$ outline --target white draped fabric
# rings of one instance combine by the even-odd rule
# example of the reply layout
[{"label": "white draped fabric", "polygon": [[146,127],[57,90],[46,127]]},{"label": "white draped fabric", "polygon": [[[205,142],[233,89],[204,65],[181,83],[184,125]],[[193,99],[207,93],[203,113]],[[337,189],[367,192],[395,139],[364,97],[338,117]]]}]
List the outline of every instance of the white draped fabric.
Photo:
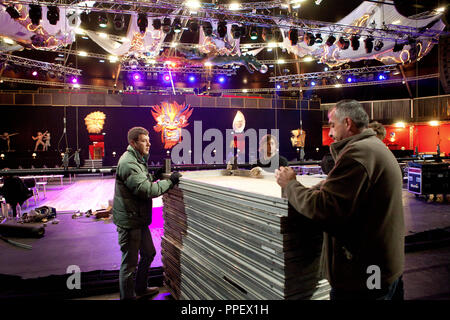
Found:
[{"label": "white draped fabric", "polygon": [[[380,51],[373,51],[367,55],[363,41],[368,34],[366,31],[360,33],[355,30],[348,30],[349,37],[353,34],[358,34],[361,36],[360,41],[360,46],[358,50],[353,50],[351,46],[345,50],[341,50],[336,43],[329,48],[325,43],[332,31],[329,27],[320,29],[323,40],[323,44],[316,44],[312,46],[308,46],[300,37],[297,45],[292,46],[288,36],[288,32],[282,32],[283,38],[282,47],[295,54],[300,57],[310,55],[331,66],[337,66],[352,61],[376,59],[386,64],[399,63],[406,62],[409,58],[409,53],[410,45],[406,45],[401,52],[393,52],[395,41],[383,40],[384,45]],[[433,21],[441,18],[441,14],[426,19],[416,20],[406,18],[396,11],[394,6],[385,4],[379,4],[365,1],[357,8],[336,24],[349,25],[370,28],[374,21],[377,29],[381,29],[384,21],[386,26],[388,26],[394,23],[398,25],[419,28],[426,26]],[[420,36],[417,40],[420,40],[422,44],[418,48],[418,56],[419,58],[429,52],[433,45],[431,40]],[[432,26],[432,30],[443,30],[445,25],[441,19]],[[288,22],[278,19],[274,22],[284,25],[289,25]],[[339,39],[340,35],[334,34],[335,38]]]}]

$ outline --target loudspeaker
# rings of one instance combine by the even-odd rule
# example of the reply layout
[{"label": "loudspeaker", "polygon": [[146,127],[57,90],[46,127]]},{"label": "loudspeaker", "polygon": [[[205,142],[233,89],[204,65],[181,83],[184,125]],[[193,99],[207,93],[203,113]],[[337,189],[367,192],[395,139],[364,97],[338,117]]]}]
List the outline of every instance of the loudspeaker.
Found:
[{"label": "loudspeaker", "polygon": [[439,74],[440,80],[446,94],[450,94],[450,36],[441,36],[439,39]]}]

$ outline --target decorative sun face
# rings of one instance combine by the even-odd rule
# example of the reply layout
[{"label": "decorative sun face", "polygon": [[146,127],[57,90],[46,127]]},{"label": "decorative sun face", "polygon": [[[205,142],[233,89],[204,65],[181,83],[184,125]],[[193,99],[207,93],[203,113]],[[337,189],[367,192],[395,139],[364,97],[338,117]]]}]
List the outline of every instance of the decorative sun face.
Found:
[{"label": "decorative sun face", "polygon": [[87,128],[88,132],[92,134],[97,134],[101,133],[102,130],[105,122],[106,116],[103,112],[97,111],[96,111],[87,115],[84,120]]},{"label": "decorative sun face", "polygon": [[188,105],[180,105],[175,102],[171,103],[163,102],[161,106],[157,105],[153,107],[151,113],[157,123],[154,127],[155,132],[161,132],[161,140],[164,144],[164,149],[169,149],[171,148],[181,141],[181,129],[189,125],[188,120],[194,110]]}]

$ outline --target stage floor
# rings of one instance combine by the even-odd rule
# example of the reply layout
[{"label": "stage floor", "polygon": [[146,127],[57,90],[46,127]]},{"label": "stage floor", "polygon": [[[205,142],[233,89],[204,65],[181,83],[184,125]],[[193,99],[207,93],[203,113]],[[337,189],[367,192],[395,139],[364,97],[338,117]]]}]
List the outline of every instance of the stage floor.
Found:
[{"label": "stage floor", "polygon": [[[47,187],[46,199],[42,199],[44,193],[40,193],[41,199],[36,206],[49,206],[56,208],[58,224],[47,223],[44,237],[37,239],[8,238],[32,245],[32,250],[22,249],[0,241],[0,274],[17,275],[24,279],[66,274],[67,267],[71,265],[78,265],[83,273],[96,270],[119,270],[121,255],[116,228],[111,219],[105,220],[97,220],[93,217],[82,217],[72,220],[72,214],[58,214],[58,211],[78,210],[85,212],[90,209],[94,210],[108,207],[108,201],[113,199],[114,189],[114,178],[81,179],[77,179],[70,185],[66,184],[62,187],[56,185]],[[157,253],[151,267],[162,267],[160,245],[163,232],[162,203],[161,197],[154,199],[153,220],[150,229]],[[29,212],[35,206],[31,206],[22,212]]]}]

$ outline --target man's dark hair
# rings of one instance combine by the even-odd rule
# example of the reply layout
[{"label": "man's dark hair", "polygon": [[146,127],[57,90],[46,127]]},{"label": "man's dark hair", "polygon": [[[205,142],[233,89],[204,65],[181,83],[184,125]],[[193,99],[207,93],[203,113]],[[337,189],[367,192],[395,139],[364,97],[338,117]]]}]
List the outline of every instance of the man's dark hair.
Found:
[{"label": "man's dark hair", "polygon": [[382,124],[376,121],[372,121],[374,122],[369,123],[368,127],[375,131],[376,134],[379,139],[383,141],[386,136],[386,130]]},{"label": "man's dark hair", "polygon": [[367,128],[369,121],[369,117],[367,113],[359,102],[355,100],[349,99],[345,99],[347,100],[342,100],[338,102],[334,108],[336,109],[335,115],[338,120],[342,121],[346,118],[350,118],[355,124],[358,129]]},{"label": "man's dark hair", "polygon": [[139,135],[143,134],[145,135],[149,135],[149,131],[142,127],[132,127],[128,132],[128,140],[129,144],[131,141],[138,141],[139,137]]}]

